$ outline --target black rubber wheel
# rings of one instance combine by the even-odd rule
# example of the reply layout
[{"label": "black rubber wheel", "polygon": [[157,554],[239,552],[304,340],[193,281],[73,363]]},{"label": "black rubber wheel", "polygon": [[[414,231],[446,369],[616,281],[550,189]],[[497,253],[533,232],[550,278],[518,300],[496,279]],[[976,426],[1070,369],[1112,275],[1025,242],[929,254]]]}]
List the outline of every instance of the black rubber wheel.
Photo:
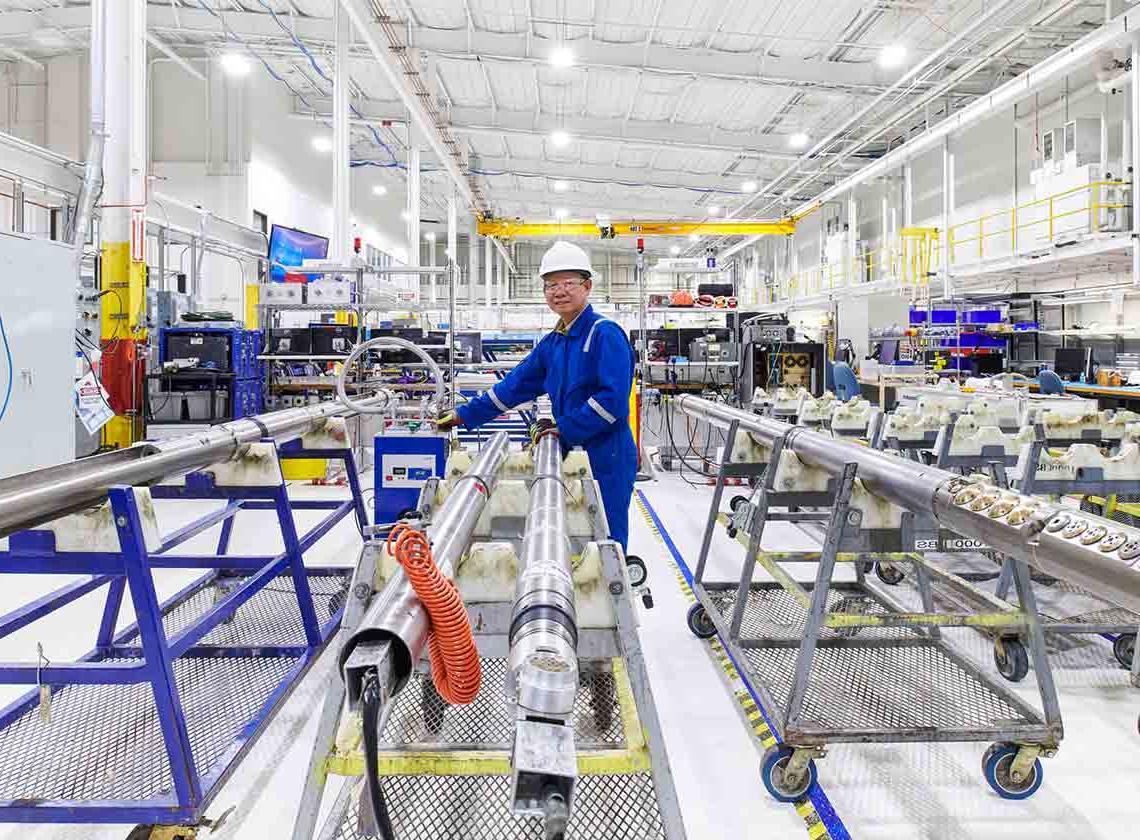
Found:
[{"label": "black rubber wheel", "polygon": [[734,514],[740,506],[748,503],[748,497],[741,495],[736,495],[729,501],[729,508]]},{"label": "black rubber wheel", "polygon": [[625,559],[628,574],[631,586],[636,589],[644,585],[648,578],[648,573],[646,564],[639,556],[633,555],[627,555]]},{"label": "black rubber wheel", "polygon": [[1029,663],[1028,654],[1024,644],[1019,639],[1009,637],[995,640],[993,652],[994,662],[1000,674],[1007,680],[1013,682],[1019,682],[1027,676],[1029,669]]},{"label": "black rubber wheel", "polygon": [[426,729],[433,734],[438,734],[443,726],[447,704],[437,691],[430,675],[424,674],[421,678],[421,711]]},{"label": "black rubber wheel", "polygon": [[712,638],[717,632],[716,628],[704,607],[699,602],[693,604],[688,611],[686,619],[688,628],[697,638],[704,639]]},{"label": "black rubber wheel", "polygon": [[993,744],[984,754],[982,762],[983,775],[990,786],[1001,798],[1011,800],[1021,800],[1029,798],[1040,788],[1043,780],[1043,769],[1039,759],[1035,759],[1028,777],[1020,781],[1014,781],[1009,773],[1019,748],[1012,744]]},{"label": "black rubber wheel", "polygon": [[642,600],[643,604],[646,609],[652,609],[654,606],[653,596],[650,590],[646,589],[642,591]]},{"label": "black rubber wheel", "polygon": [[881,562],[876,564],[875,571],[877,577],[884,583],[893,586],[897,585],[903,581],[905,577],[904,571],[900,568],[892,564],[885,564]]},{"label": "black rubber wheel", "polygon": [[794,785],[788,784],[784,776],[784,770],[793,753],[792,749],[784,745],[775,745],[767,750],[762,760],[761,770],[762,780],[767,790],[777,801],[789,803],[799,802],[817,781],[817,770],[814,760],[809,761],[807,769],[802,778]]},{"label": "black rubber wheel", "polygon": [[735,526],[729,525],[726,528],[726,532],[729,538],[734,539],[737,537],[738,530]]},{"label": "black rubber wheel", "polygon": [[1135,653],[1136,641],[1137,637],[1135,633],[1125,633],[1118,636],[1114,642],[1113,647],[1113,652],[1118,662],[1126,669],[1131,669]]}]

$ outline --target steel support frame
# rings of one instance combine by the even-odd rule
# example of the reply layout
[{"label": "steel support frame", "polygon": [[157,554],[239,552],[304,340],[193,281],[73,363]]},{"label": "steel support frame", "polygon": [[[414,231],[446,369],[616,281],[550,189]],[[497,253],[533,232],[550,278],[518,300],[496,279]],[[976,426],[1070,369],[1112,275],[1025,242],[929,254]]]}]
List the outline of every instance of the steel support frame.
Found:
[{"label": "steel support frame", "polygon": [[[51,533],[41,531],[12,535],[13,546],[0,554],[0,573],[89,574],[86,579],[70,583],[0,618],[0,639],[106,585],[108,590],[94,648],[72,664],[0,663],[0,683],[37,686],[0,711],[1,731],[39,704],[39,686],[48,685],[53,691],[71,685],[151,684],[175,791],[145,800],[52,801],[0,800],[0,823],[137,823],[163,825],[198,823],[210,802],[340,624],[343,606],[322,627],[317,620],[308,577],[342,575],[344,568],[304,569],[303,553],[353,510],[362,529],[367,520],[351,450],[306,450],[289,455],[295,458],[338,458],[345,461],[354,497],[347,501],[289,501],[286,486],[218,488],[203,474],[188,474],[186,485],[153,487],[153,498],[225,499],[226,506],[168,535],[155,552],[148,551],[135,489],[126,485],[111,488],[108,494],[121,548],[120,552],[56,552]],[[181,656],[205,658],[252,657],[292,658],[297,660],[220,757],[204,774],[192,758],[186,717],[174,678],[173,661]],[[216,647],[198,643],[283,572],[291,573],[307,644],[294,646]],[[227,554],[234,518],[240,510],[275,510],[286,550],[278,556],[244,556]],[[246,581],[171,638],[165,632],[162,617],[219,580],[223,572],[248,572]],[[205,568],[211,570],[163,603],[158,601],[152,570],[159,568]],[[216,555],[171,557],[165,552],[221,523]],[[293,516],[293,510],[330,510],[330,514],[300,537]],[[128,586],[137,621],[116,634],[115,627]],[[137,664],[104,661],[137,657]]]}]

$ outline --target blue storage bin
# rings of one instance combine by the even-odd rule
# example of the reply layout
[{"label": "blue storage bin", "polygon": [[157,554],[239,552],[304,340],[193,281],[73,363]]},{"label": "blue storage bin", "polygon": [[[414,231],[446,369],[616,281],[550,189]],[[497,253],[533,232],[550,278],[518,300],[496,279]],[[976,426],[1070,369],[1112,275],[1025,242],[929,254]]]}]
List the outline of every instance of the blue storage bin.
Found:
[{"label": "blue storage bin", "polygon": [[994,324],[1002,322],[1001,310],[997,308],[979,308],[969,310],[964,313],[964,318],[963,323],[970,324]]}]

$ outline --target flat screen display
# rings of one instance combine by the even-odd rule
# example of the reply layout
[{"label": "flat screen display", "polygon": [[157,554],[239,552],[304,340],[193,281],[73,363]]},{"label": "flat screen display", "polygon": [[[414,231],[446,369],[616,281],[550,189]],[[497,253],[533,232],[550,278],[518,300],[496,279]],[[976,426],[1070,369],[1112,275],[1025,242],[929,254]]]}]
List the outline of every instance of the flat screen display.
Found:
[{"label": "flat screen display", "polygon": [[316,279],[320,276],[289,272],[286,267],[299,266],[307,259],[327,259],[329,241],[328,238],[295,229],[273,224],[269,242],[270,282],[306,282]]}]

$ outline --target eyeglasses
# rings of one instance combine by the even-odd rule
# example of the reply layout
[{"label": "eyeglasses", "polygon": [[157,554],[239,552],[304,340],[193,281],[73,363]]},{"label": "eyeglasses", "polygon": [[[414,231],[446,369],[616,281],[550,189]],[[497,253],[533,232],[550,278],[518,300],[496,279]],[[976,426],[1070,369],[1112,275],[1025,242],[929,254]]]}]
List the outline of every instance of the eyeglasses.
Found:
[{"label": "eyeglasses", "polygon": [[569,290],[582,285],[587,281],[583,279],[567,278],[562,280],[552,281],[544,281],[543,286],[544,292],[549,293],[559,289]]}]

